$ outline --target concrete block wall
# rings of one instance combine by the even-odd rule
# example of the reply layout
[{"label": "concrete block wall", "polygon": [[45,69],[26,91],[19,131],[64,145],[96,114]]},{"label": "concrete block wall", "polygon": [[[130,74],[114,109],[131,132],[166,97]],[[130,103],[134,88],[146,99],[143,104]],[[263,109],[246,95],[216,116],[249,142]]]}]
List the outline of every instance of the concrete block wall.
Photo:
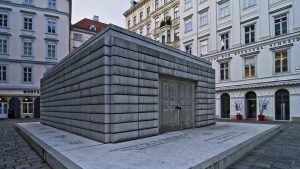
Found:
[{"label": "concrete block wall", "polygon": [[42,123],[59,128],[106,143],[112,142],[112,143],[156,135],[159,134],[159,80],[161,75],[166,75],[181,78],[189,79],[195,82],[195,127],[210,125],[215,123],[215,95],[214,91],[215,87],[214,72],[209,62],[203,60],[136,34],[115,26],[111,25],[86,43],[62,61],[42,79],[41,115]]}]

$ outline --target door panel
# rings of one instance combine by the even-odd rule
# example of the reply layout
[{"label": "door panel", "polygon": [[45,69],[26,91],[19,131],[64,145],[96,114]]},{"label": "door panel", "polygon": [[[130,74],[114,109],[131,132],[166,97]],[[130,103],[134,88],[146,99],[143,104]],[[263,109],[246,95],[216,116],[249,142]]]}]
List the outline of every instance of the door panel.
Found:
[{"label": "door panel", "polygon": [[160,91],[160,128],[160,132],[165,132],[177,130],[182,129],[191,128],[194,126],[193,99],[193,83],[182,82],[178,80],[170,79],[162,79],[160,82],[160,89],[163,91]]},{"label": "door panel", "polygon": [[275,116],[275,120],[290,120],[290,112],[289,99],[289,95],[288,91],[284,90],[279,90],[275,95],[275,112],[276,110]]},{"label": "door panel", "polygon": [[0,103],[0,118],[8,118],[8,104],[6,103]]}]

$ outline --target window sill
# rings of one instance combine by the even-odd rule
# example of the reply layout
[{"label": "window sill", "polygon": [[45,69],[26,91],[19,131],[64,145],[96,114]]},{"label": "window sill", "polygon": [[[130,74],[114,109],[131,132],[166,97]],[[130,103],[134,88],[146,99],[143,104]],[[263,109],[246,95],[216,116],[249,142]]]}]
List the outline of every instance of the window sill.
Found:
[{"label": "window sill", "polygon": [[225,82],[230,82],[232,80],[228,79],[226,80],[219,80],[219,82],[222,82],[220,83]]},{"label": "window sill", "polygon": [[23,58],[33,59],[34,57],[35,56],[22,55],[20,56]]},{"label": "window sill", "polygon": [[32,82],[24,82],[23,80],[22,84],[35,84]]},{"label": "window sill", "polygon": [[186,12],[190,10],[191,9],[193,8],[191,7],[184,10],[184,12]]},{"label": "window sill", "polygon": [[256,4],[246,7],[243,7],[243,10],[242,11],[250,10],[252,8],[256,7],[258,5]]},{"label": "window sill", "polygon": [[276,72],[272,75],[274,76],[277,77],[275,76],[280,76],[290,74],[292,73],[289,71],[286,72],[280,72],[276,73]]},{"label": "window sill", "polygon": [[192,30],[188,30],[190,31],[186,31],[183,33],[188,33],[194,31]]},{"label": "window sill", "polygon": [[0,57],[9,57],[9,54],[0,54]]},{"label": "window sill", "polygon": [[44,59],[49,60],[58,60],[58,58],[45,57],[47,58]]},{"label": "window sill", "polygon": [[7,80],[5,81],[0,81],[0,83],[4,84],[5,82],[5,84],[9,83]]},{"label": "window sill", "polygon": [[227,16],[219,17],[218,20],[224,20],[230,17],[230,15],[225,15]]},{"label": "window sill", "polygon": [[35,31],[34,30],[26,29],[21,29],[21,31],[34,33]]}]

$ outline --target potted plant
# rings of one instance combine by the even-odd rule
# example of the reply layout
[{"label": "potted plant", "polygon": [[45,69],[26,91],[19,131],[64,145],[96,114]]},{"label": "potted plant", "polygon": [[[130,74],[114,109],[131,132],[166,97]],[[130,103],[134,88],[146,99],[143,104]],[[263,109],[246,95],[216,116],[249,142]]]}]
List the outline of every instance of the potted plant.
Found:
[{"label": "potted plant", "polygon": [[167,16],[166,19],[165,23],[167,23],[165,24],[171,26],[172,25],[171,16]]},{"label": "potted plant", "polygon": [[234,107],[236,111],[236,119],[238,120],[242,120],[243,118],[241,112],[241,105],[242,101],[236,101],[235,100]]},{"label": "potted plant", "polygon": [[265,121],[264,109],[265,110],[266,110],[269,102],[269,99],[263,98],[264,99],[260,99],[259,102],[259,110],[260,114],[258,116],[258,120],[261,121]]},{"label": "potted plant", "polygon": [[160,27],[162,27],[166,25],[166,23],[163,19],[160,24]]}]

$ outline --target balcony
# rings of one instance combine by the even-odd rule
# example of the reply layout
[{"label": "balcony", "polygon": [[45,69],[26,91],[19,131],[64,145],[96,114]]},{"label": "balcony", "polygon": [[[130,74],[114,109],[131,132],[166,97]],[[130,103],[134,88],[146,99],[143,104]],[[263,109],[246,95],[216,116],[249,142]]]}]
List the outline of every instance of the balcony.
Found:
[{"label": "balcony", "polygon": [[180,17],[177,18],[172,21],[172,24],[175,28],[175,26],[179,26],[180,22]]}]

